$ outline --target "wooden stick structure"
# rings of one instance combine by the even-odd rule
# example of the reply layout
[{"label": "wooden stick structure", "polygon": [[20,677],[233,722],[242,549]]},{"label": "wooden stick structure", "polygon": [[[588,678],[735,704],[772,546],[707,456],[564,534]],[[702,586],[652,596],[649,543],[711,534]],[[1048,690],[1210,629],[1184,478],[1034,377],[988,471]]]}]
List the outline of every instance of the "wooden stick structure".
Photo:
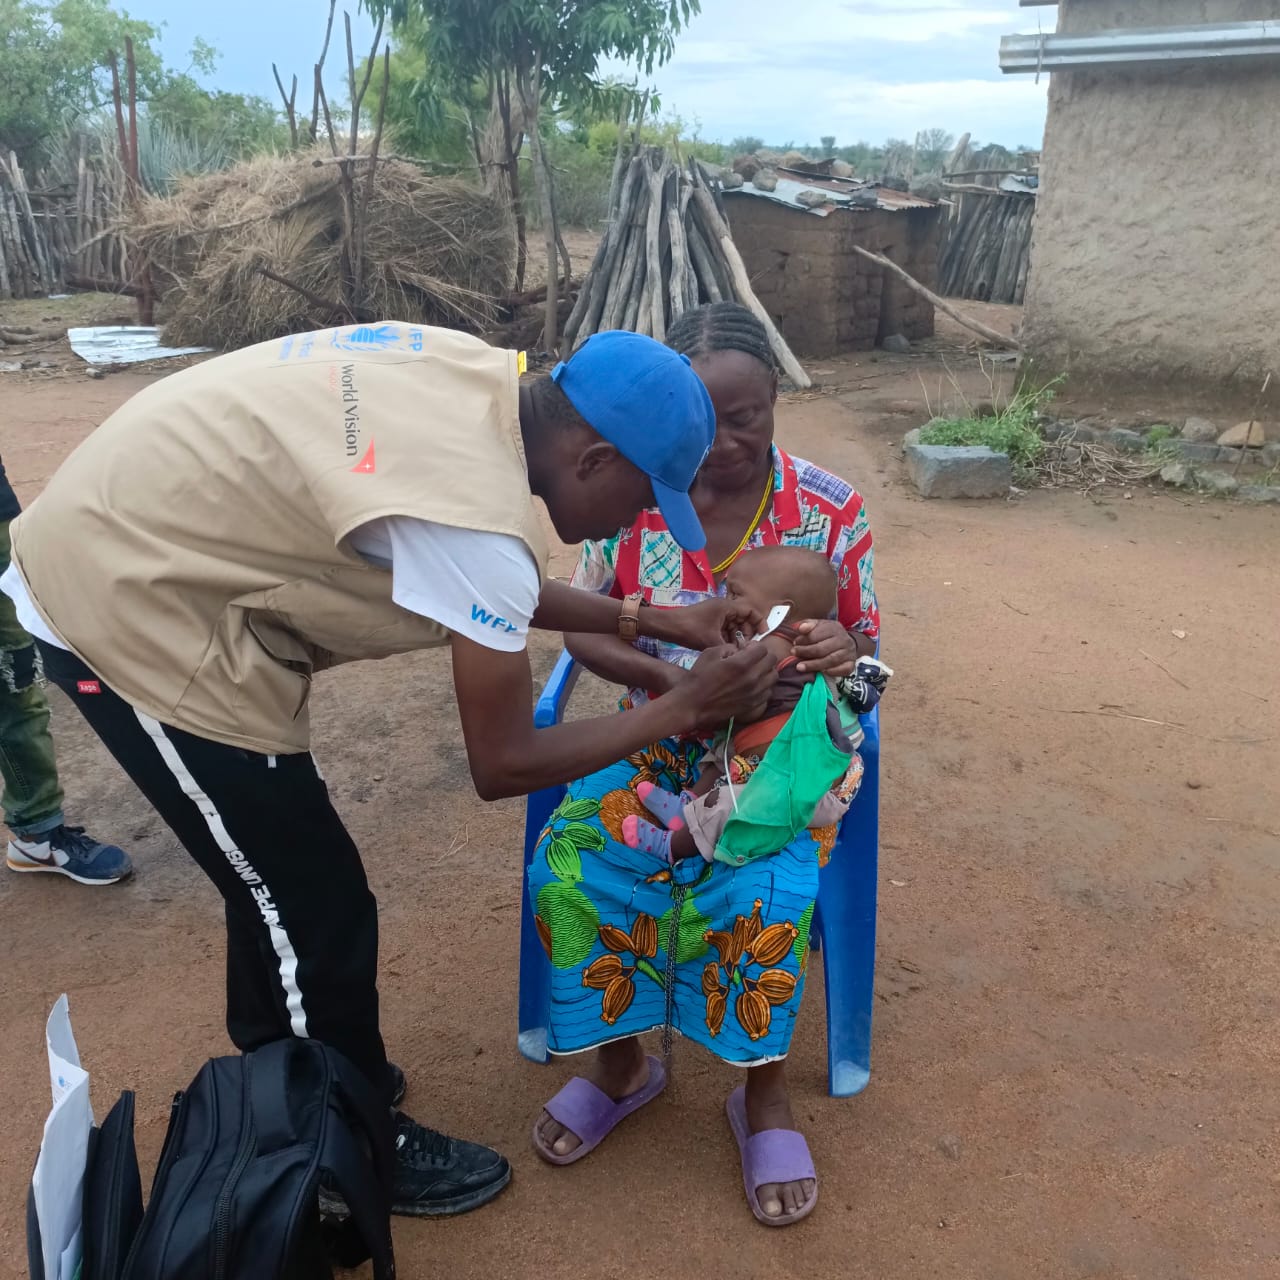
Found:
[{"label": "wooden stick structure", "polygon": [[563,350],[567,353],[598,331],[626,328],[663,340],[669,328],[684,312],[704,303],[731,299],[747,306],[764,323],[778,366],[797,387],[808,388],[812,382],[756,296],[718,199],[713,180],[696,161],[684,166],[672,160],[662,148],[643,147],[620,157],[611,191],[608,225],[565,327]]}]

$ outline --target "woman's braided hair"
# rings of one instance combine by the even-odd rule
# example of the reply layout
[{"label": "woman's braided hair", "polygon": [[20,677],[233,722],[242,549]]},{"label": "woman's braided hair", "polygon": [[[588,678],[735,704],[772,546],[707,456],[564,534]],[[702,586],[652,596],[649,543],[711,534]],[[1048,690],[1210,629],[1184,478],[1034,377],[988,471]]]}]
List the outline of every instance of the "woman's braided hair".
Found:
[{"label": "woman's braided hair", "polygon": [[692,360],[722,351],[736,351],[758,359],[771,374],[777,367],[765,326],[748,307],[733,301],[721,301],[704,305],[683,314],[671,326],[667,335],[667,345]]}]

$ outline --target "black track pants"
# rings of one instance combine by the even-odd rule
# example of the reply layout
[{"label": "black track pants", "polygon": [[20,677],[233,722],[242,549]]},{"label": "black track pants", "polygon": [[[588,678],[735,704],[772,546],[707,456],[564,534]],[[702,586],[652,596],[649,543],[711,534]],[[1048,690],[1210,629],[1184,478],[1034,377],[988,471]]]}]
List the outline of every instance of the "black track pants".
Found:
[{"label": "black track pants", "polygon": [[41,643],[47,677],[69,696],[80,713],[221,893],[227,908],[227,1029],[234,1044],[244,1052],[291,1034],[317,1039],[340,1051],[380,1086],[390,1083],[378,1019],[376,906],[357,849],[333,807],[310,753],[266,756],[203,739],[159,723],[132,708],[70,653]]}]

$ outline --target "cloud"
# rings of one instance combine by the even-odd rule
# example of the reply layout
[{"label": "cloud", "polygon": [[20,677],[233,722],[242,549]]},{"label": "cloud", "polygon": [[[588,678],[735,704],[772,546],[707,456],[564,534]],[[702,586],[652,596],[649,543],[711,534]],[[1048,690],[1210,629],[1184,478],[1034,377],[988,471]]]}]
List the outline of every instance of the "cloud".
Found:
[{"label": "cloud", "polygon": [[1008,7],[967,5],[962,3],[899,3],[895,0],[848,0],[840,6],[846,16],[839,25],[848,25],[860,39],[886,40],[901,43],[921,43],[944,36],[964,35],[1006,25],[1009,21]]},{"label": "cloud", "polygon": [[703,136],[725,139],[752,133],[773,142],[804,142],[834,132],[845,141],[912,135],[919,128],[942,126],[956,133],[970,131],[983,141],[1035,144],[1044,132],[1045,85],[1002,75],[998,68],[998,36],[1027,26],[1027,13],[1013,0],[968,4],[955,0],[845,0],[837,5],[815,0],[792,0],[783,14],[777,0],[703,0],[702,13],[678,40],[673,61],[653,77],[668,108],[701,123]]}]

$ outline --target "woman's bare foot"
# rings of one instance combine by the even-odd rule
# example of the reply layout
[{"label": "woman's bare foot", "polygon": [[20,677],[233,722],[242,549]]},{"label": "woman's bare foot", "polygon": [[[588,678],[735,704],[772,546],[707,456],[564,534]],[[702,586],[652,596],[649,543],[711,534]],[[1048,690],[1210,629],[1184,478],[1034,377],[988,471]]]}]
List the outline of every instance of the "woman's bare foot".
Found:
[{"label": "woman's bare foot", "polygon": [[[600,1046],[593,1067],[587,1078],[602,1092],[615,1101],[620,1101],[643,1088],[649,1079],[650,1064],[638,1037],[630,1037]],[[558,1156],[568,1156],[582,1144],[579,1136],[570,1131],[544,1111],[535,1128],[538,1141],[547,1150]]]},{"label": "woman's bare foot", "polygon": [[[747,1069],[745,1100],[748,1124],[753,1135],[769,1129],[792,1130],[796,1128],[785,1079],[785,1063],[781,1061]],[[763,1212],[770,1217],[778,1217],[798,1211],[813,1197],[817,1182],[811,1178],[789,1183],[762,1185],[756,1189],[757,1200]]]}]

